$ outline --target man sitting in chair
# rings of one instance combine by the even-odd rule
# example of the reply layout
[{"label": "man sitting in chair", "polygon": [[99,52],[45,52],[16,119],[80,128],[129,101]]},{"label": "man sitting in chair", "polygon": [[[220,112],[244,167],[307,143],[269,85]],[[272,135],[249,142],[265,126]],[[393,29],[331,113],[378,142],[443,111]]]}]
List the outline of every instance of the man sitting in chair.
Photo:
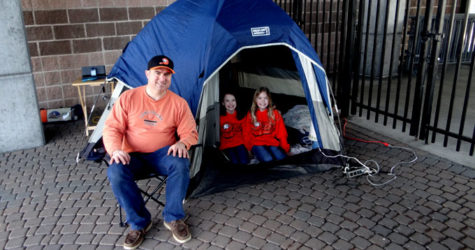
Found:
[{"label": "man sitting in chair", "polygon": [[[183,98],[169,90],[174,66],[172,60],[166,56],[160,55],[152,58],[148,63],[148,67],[145,73],[148,80],[147,85],[126,91],[120,97],[115,104],[105,124],[103,135],[104,145],[111,158],[107,174],[114,194],[121,207],[125,210],[127,221],[131,228],[125,239],[124,249],[135,249],[142,243],[145,233],[152,227],[151,214],[146,208],[141,194],[135,181],[134,176],[152,171],[168,177],[166,187],[166,202],[163,212],[164,226],[171,231],[175,240],[181,243],[189,241],[191,237],[188,227],[183,220],[185,216],[183,204],[189,182],[189,156],[188,151],[192,145],[196,144],[198,139],[195,120],[187,103]],[[175,135],[179,137],[178,142]]]}]

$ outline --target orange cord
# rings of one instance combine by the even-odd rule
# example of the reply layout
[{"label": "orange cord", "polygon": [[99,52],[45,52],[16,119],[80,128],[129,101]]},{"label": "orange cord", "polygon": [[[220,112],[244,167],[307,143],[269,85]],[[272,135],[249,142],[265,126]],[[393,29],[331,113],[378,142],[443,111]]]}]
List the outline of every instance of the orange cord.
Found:
[{"label": "orange cord", "polygon": [[345,123],[344,121],[343,132],[343,137],[347,139],[353,140],[361,142],[370,143],[376,143],[381,144],[387,147],[391,146],[390,145],[389,143],[380,141],[370,141],[357,138],[346,136],[346,130],[347,120],[348,119],[344,118]]}]

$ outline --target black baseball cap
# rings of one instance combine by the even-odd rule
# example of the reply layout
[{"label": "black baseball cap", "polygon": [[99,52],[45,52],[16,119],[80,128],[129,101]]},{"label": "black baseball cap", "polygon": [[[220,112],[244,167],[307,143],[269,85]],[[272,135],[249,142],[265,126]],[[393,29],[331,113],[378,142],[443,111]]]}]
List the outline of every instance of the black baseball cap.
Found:
[{"label": "black baseball cap", "polygon": [[174,64],[172,60],[166,56],[162,55],[157,55],[150,59],[148,63],[148,68],[146,69],[150,70],[159,68],[163,68],[167,69],[172,73],[174,74],[175,72],[173,68],[174,68]]}]

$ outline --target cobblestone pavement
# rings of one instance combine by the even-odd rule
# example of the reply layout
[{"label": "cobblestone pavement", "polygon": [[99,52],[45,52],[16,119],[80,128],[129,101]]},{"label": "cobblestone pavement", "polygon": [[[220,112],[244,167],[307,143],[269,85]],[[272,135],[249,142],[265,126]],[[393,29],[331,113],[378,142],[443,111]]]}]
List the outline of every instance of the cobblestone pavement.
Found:
[{"label": "cobblestone pavement", "polygon": [[[414,164],[397,167],[397,179],[387,185],[379,187],[371,186],[364,176],[348,180],[342,174],[341,169],[249,186],[188,200],[185,206],[194,239],[183,245],[177,244],[162,224],[161,211],[152,203],[147,204],[154,215],[154,225],[143,244],[141,249],[245,249],[456,249],[466,249],[475,247],[475,171],[471,168],[455,164],[425,152],[417,151],[418,161]],[[33,149],[0,154],[0,249],[28,248],[35,249],[100,249],[121,248],[126,230],[118,225],[118,208],[106,178],[106,167],[90,162],[75,163],[76,154],[86,143],[82,122],[45,126],[48,142],[45,146]],[[364,160],[375,159],[383,166],[383,171],[389,171],[389,167],[402,160],[409,160],[411,155],[403,150],[348,140],[346,145],[347,154]],[[362,138],[384,140],[395,145],[399,143],[350,124],[347,128],[349,135]],[[386,178],[375,181],[386,181],[387,174],[380,175]]]}]

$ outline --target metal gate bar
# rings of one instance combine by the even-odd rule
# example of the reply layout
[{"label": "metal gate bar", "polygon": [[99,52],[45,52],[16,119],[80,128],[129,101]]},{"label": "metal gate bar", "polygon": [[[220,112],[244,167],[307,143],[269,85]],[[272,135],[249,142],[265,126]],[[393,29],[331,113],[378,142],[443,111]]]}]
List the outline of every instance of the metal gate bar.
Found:
[{"label": "metal gate bar", "polygon": [[[417,72],[414,95],[414,100],[411,119],[410,135],[417,137],[419,130],[422,101],[423,96],[424,78],[426,75],[427,53],[429,44],[428,33],[431,33],[432,22],[426,21],[423,28],[421,36],[422,45],[421,50],[419,56],[419,66]],[[433,8],[434,0],[428,0],[425,10],[425,19],[432,20],[432,12]],[[413,46],[414,49],[418,46]],[[412,58],[416,58],[413,55]]]},{"label": "metal gate bar", "polygon": [[[364,96],[365,76],[367,61],[366,62],[367,58],[366,56],[368,49],[369,34],[370,22],[370,15],[368,14],[366,25],[365,44],[363,54],[363,68],[362,70],[363,74],[361,78],[361,89],[360,96],[359,100],[361,100],[361,104],[363,104]],[[364,108],[360,106],[359,112],[359,116],[362,116],[363,109]],[[370,4],[369,3],[368,9],[368,13],[371,13],[372,9]],[[363,18],[362,18],[358,20],[360,21],[359,22],[363,23]],[[364,13],[363,9],[358,10],[363,13]],[[358,55],[358,61],[360,57]],[[358,69],[357,74],[359,70],[360,69]],[[354,103],[357,104],[359,103]]]},{"label": "metal gate bar", "polygon": [[[410,66],[408,84],[407,88],[405,101],[404,118],[408,118],[409,101],[411,85],[412,78],[414,66],[414,56],[410,56]],[[418,17],[420,15],[421,5],[421,0],[418,0],[416,13]],[[419,28],[419,20],[417,17],[415,26],[417,31]],[[415,55],[415,53],[416,45],[412,47],[411,55]],[[416,32],[414,40],[418,42],[418,36],[420,35]],[[406,122],[403,122],[403,126],[402,131],[405,132],[406,126]],[[409,11],[409,7],[406,11],[407,11],[407,15]]]},{"label": "metal gate bar", "polygon": [[[373,49],[372,53],[371,66],[370,81],[369,92],[368,101],[368,105],[371,106],[374,78],[374,72],[375,66],[374,68],[376,58],[377,48],[377,40],[379,23],[380,15],[380,5],[381,1],[377,0],[376,15],[375,25],[374,30]],[[369,121],[371,112],[367,112],[367,118]],[[371,16],[369,12],[368,15],[368,22],[370,22]]]},{"label": "metal gate bar", "polygon": [[[448,134],[450,131],[450,126],[452,118],[453,109],[455,94],[461,63],[462,55],[463,51],[462,50],[465,40],[465,32],[466,34],[469,13],[466,10],[463,27],[463,33],[464,35],[461,35],[459,41],[459,48],[457,52],[458,53],[457,62],[457,66],[455,70],[455,74],[453,82],[452,91],[450,100],[449,111],[447,118],[446,128],[445,130],[444,141],[443,143],[444,147],[447,147],[448,139]],[[466,3],[466,9],[468,10],[470,2],[472,1],[468,0]]]},{"label": "metal gate bar", "polygon": [[[475,60],[475,53],[472,53],[472,57],[470,67],[469,73],[466,90],[465,92],[464,103],[462,110],[461,122],[460,125],[459,132],[457,137],[457,141],[456,150],[459,151],[460,149],[461,144],[461,140],[463,133],[464,126],[466,117],[467,108],[469,100],[470,90],[472,77],[473,75],[473,71],[475,70],[474,66]],[[471,42],[473,43],[475,40],[475,36],[472,36]]]},{"label": "metal gate bar", "polygon": [[326,5],[325,7],[326,0],[323,0],[322,3],[322,13],[321,28],[321,32],[320,39],[321,37],[320,48],[319,53],[321,57],[320,58],[323,63],[326,64],[326,62],[324,62],[325,55],[324,44],[325,38],[324,40],[325,34],[325,21],[326,21],[325,17],[326,9]]},{"label": "metal gate bar", "polygon": [[[389,114],[389,108],[391,93],[392,77],[394,56],[394,52],[396,45],[397,29],[397,25],[394,25],[393,34],[392,45],[391,50],[389,72],[390,75],[388,79],[388,85],[386,94],[386,98],[384,114],[384,119],[383,123],[386,127]],[[399,14],[400,0],[396,0],[396,6],[394,23],[397,24],[399,20]],[[386,13],[390,12],[387,8]],[[387,27],[387,22],[386,25]],[[401,61],[401,56],[400,59]],[[394,105],[397,106],[399,105]]]},{"label": "metal gate bar", "polygon": [[[446,132],[445,129],[441,128],[435,128],[431,126],[429,126],[428,129],[433,130],[438,133],[444,134],[444,135],[446,134],[451,137],[454,138],[460,138],[461,141],[465,141],[472,144],[475,143],[475,142],[474,138],[471,138],[467,136],[462,136],[464,135],[459,136],[459,133],[453,132]],[[474,127],[475,129],[475,126]]]},{"label": "metal gate bar", "polygon": [[[388,117],[401,121],[406,121],[404,122],[410,123],[411,119],[409,118],[405,118],[402,116],[401,115],[388,113]],[[378,110],[374,107],[372,107],[365,104],[358,104],[358,106],[363,108],[369,111],[375,112]],[[379,111],[381,111],[380,109]]]},{"label": "metal gate bar", "polygon": [[337,0],[336,20],[335,33],[334,51],[333,58],[334,59],[332,68],[333,82],[335,82],[337,81],[337,77],[338,61],[337,59],[339,54],[338,43],[339,45],[339,32],[337,31],[341,30],[340,27],[340,1],[342,0]]},{"label": "metal gate bar", "polygon": [[[384,11],[385,21],[384,19],[383,43],[381,51],[380,68],[379,80],[378,85],[378,89],[376,107],[377,110],[375,116],[375,122],[378,122],[380,110],[381,94],[382,83],[384,70],[384,63],[386,46],[387,38],[387,29],[389,17],[389,8],[390,4],[386,4],[385,13]],[[391,72],[389,72],[389,78],[391,78]],[[388,83],[388,89],[390,89],[390,85]],[[392,59],[391,57],[390,63],[392,63]]]},{"label": "metal gate bar", "polygon": [[318,48],[318,42],[319,25],[319,12],[320,0],[316,0],[316,18],[315,31],[314,44],[314,48],[315,48],[317,53],[319,53],[320,52]]},{"label": "metal gate bar", "polygon": [[[442,98],[443,88],[445,80],[445,76],[447,69],[448,60],[444,60],[442,69],[440,82],[438,95],[437,100],[433,127],[436,128],[438,127],[440,108]],[[449,27],[448,34],[449,38],[452,37],[455,16],[455,12],[456,8],[454,7],[452,9]],[[444,53],[444,58],[447,58],[449,51],[449,49],[452,45],[452,39],[447,39],[447,41]],[[434,129],[432,135],[432,141],[430,142],[434,143],[436,138],[436,132]],[[454,0],[453,6],[457,5],[457,0]]]},{"label": "metal gate bar", "polygon": [[331,41],[332,25],[333,7],[333,1],[330,1],[329,12],[328,18],[329,18],[328,30],[327,35],[328,33],[327,52],[327,58],[326,63],[327,61],[328,68],[331,68]]},{"label": "metal gate bar", "polygon": [[[351,99],[351,114],[356,114],[357,103],[357,99],[359,88],[362,90],[361,95],[363,95],[363,90],[364,86],[362,84],[360,88],[360,76],[359,72],[361,65],[361,54],[363,33],[363,26],[364,22],[358,21],[357,32],[355,43],[355,49],[358,53],[357,60],[353,64],[353,85]],[[362,20],[364,19],[364,12],[360,10],[365,9],[365,1],[361,0],[359,4],[358,20]],[[362,113],[362,108],[360,108],[360,112]]]},{"label": "metal gate bar", "polygon": [[[432,40],[431,49],[430,61],[428,67],[427,72],[420,72],[427,75],[427,85],[424,98],[424,106],[423,106],[421,123],[420,134],[419,138],[424,139],[426,144],[428,142],[429,132],[428,128],[427,128],[430,124],[430,117],[432,112],[433,100],[433,96],[435,85],[435,75],[438,64],[437,60],[440,53],[440,49],[442,40],[442,34],[444,25],[446,6],[446,0],[439,0],[439,5],[437,9],[437,18],[436,16],[437,24],[433,28],[432,33],[427,34]],[[429,14],[427,20],[433,20]]]},{"label": "metal gate bar", "polygon": [[472,155],[474,154],[475,136],[475,125],[474,127],[472,137],[472,141],[471,143],[470,150],[469,154]]},{"label": "metal gate bar", "polygon": [[[350,30],[353,26],[352,7],[350,9],[350,3],[347,1],[343,1],[342,8],[342,19],[340,31],[341,37],[341,41],[339,44],[339,65],[335,66],[334,65],[335,71],[334,75],[338,75],[336,78],[334,86],[336,86],[338,102],[340,105],[345,107],[349,105],[349,100],[350,96],[348,91],[344,91],[345,86],[351,85],[351,70],[345,71],[345,69],[349,69],[351,65],[348,58],[351,54],[351,51],[347,49],[353,41]],[[342,115],[347,117],[348,113],[348,109],[342,107]],[[337,74],[337,72],[341,72],[343,74]]]},{"label": "metal gate bar", "polygon": [[[351,69],[352,67],[352,58],[355,58],[354,53],[356,53],[353,48],[354,48],[354,30],[355,20],[352,16],[356,15],[355,1],[344,1],[343,8],[343,18],[342,25],[341,36],[343,42],[340,43],[340,64],[338,77],[337,100],[341,106],[345,107],[349,107],[350,101],[350,91],[348,91],[348,87],[351,86],[352,76],[353,74]],[[348,116],[348,108],[342,108],[342,116]]]},{"label": "metal gate bar", "polygon": [[[394,114],[398,114],[399,110],[399,100],[401,92],[401,86],[402,80],[403,68],[401,65],[404,59],[404,49],[400,49],[400,61],[398,73],[398,78],[396,92],[396,97],[395,102],[396,104],[394,108]],[[405,11],[403,29],[403,35],[402,42],[403,46],[406,43],[407,35],[408,18],[409,14],[409,5],[410,1],[406,0]],[[397,120],[393,118],[393,129],[397,128],[396,127]],[[402,130],[403,132],[405,131],[404,126]],[[400,2],[398,2],[398,7],[400,4]],[[403,122],[405,125],[405,122],[403,118]]]}]

